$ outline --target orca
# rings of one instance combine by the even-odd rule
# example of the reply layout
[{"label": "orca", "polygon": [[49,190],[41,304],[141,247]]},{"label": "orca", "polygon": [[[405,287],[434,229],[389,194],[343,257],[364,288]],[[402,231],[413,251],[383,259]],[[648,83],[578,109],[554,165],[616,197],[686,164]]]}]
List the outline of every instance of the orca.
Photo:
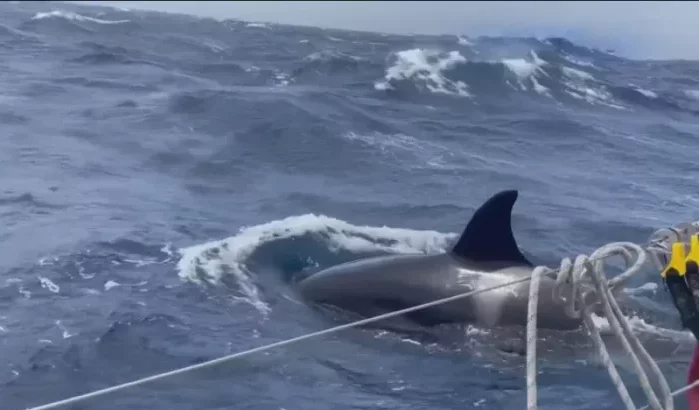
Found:
[{"label": "orca", "polygon": [[[512,210],[518,196],[518,190],[506,190],[495,194],[476,210],[460,237],[448,252],[437,254],[403,254],[374,257],[348,262],[322,270],[299,281],[296,286],[302,298],[318,305],[328,305],[366,317],[397,310],[531,276],[535,266],[522,254],[513,234],[511,223]],[[420,326],[433,326],[450,323],[469,323],[487,326],[527,325],[529,281],[520,283],[406,314],[403,317]],[[556,282],[551,278],[542,276],[538,304],[538,328],[572,330],[581,326],[581,319],[569,317],[552,293]]]}]

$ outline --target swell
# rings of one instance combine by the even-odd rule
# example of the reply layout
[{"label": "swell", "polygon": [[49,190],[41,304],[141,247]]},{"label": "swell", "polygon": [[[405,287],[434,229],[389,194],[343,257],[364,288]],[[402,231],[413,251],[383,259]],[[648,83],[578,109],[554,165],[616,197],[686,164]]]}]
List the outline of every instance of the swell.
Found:
[{"label": "swell", "polygon": [[[367,92],[373,87],[390,98],[422,104],[437,103],[444,98],[462,97],[485,104],[533,99],[542,104],[559,103],[575,106],[584,105],[593,109],[648,110],[666,113],[678,112],[696,115],[699,107],[686,94],[653,89],[647,84],[626,84],[615,72],[616,68],[637,64],[608,52],[584,46],[559,37],[541,39],[527,38],[443,36],[382,36],[374,34],[310,29],[291,29],[282,25],[263,26],[233,21],[214,22],[210,20],[179,17],[156,33],[147,22],[162,24],[160,15],[152,13],[106,11],[98,15],[85,11],[52,10],[37,13],[19,26],[27,32],[66,34],[77,31],[78,36],[120,36],[129,32],[142,34],[135,42],[122,42],[136,48],[128,50],[123,46],[100,45],[96,40],[84,40],[81,45],[91,50],[67,60],[82,65],[153,65],[160,68],[176,66],[182,73],[225,86],[280,87],[327,86]],[[0,34],[13,37],[18,35],[14,28],[6,27]],[[192,26],[188,33],[175,29],[185,25]],[[226,37],[231,32],[238,33],[233,37]],[[144,39],[154,40],[157,46]]]}]

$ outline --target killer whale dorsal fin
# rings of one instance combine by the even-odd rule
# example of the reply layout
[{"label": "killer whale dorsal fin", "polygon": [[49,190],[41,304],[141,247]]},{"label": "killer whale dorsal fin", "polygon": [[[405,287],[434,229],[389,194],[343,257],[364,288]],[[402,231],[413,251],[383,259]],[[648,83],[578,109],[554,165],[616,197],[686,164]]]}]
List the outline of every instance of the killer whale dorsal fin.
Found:
[{"label": "killer whale dorsal fin", "polygon": [[512,210],[518,196],[518,190],[505,190],[495,194],[477,209],[457,242],[452,249],[453,253],[463,258],[479,262],[490,262],[494,263],[503,262],[533,266],[521,252],[513,235],[511,224]]}]

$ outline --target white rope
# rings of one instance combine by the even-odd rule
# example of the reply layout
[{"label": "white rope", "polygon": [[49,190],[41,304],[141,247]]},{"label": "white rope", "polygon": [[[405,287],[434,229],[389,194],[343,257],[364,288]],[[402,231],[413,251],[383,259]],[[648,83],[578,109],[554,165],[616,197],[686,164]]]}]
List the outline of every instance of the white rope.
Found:
[{"label": "white rope", "polygon": [[[668,252],[671,239],[665,231],[657,231],[664,235],[644,249],[635,244],[626,242],[614,243],[603,246],[589,256],[579,255],[573,264],[568,258],[563,259],[558,271],[542,266],[536,267],[531,276],[505,283],[464,293],[319,331],[247,350],[208,361],[73,397],[36,407],[26,410],[50,410],[122,390],[205,368],[273,349],[386,319],[531,280],[529,291],[527,333],[527,410],[537,410],[537,384],[536,353],[538,300],[541,276],[557,274],[554,297],[564,304],[564,311],[569,317],[582,319],[627,410],[637,410],[619,374],[593,321],[590,306],[591,301],[601,305],[612,330],[632,360],[642,388],[653,410],[673,410],[673,397],[699,385],[699,381],[671,393],[666,379],[654,361],[631,330],[614,297],[614,293],[642,268],[649,254],[657,267],[662,268],[660,255]],[[604,269],[604,261],[614,256],[620,256],[624,258],[628,267],[624,272],[608,281]],[[660,388],[663,407],[651,385],[642,362],[649,367]],[[699,225],[688,225],[695,230],[691,232],[685,225],[681,232],[672,228],[668,231],[677,235],[676,241],[685,242],[686,235],[698,231]]]},{"label": "white rope", "polygon": [[541,276],[549,269],[541,266],[534,269],[531,278],[528,306],[527,327],[526,331],[527,339],[527,366],[526,370],[527,390],[527,410],[536,410],[537,406],[537,380],[536,357],[537,322],[538,300]]},{"label": "white rope", "polygon": [[[565,298],[558,289],[555,293],[566,306],[564,311],[572,317],[582,317],[586,326],[615,387],[627,410],[637,410],[618,372],[594,323],[590,312],[589,299],[596,296],[604,311],[611,329],[620,342],[633,363],[642,388],[653,410],[674,410],[673,401],[670,389],[664,376],[654,361],[631,330],[614,297],[609,282],[619,286],[627,281],[643,267],[647,258],[646,250],[633,243],[622,242],[605,245],[589,256],[579,255],[573,265],[567,258],[562,261],[557,278],[557,284],[569,283],[572,290]],[[538,307],[538,284],[540,276],[552,271],[544,267],[538,267],[533,271],[529,295],[527,333],[527,410],[537,410],[536,383],[536,354],[537,332],[536,320]],[[606,279],[604,267],[605,261],[614,256],[622,256],[627,264],[628,268],[613,281]],[[643,365],[644,361],[651,370],[660,387],[665,407],[661,406],[657,396],[651,385]],[[583,293],[580,289],[589,277],[596,292],[588,291]],[[583,306],[579,309],[575,308],[576,301]]]},{"label": "white rope", "polygon": [[[662,270],[667,261],[663,262],[660,257],[668,254],[672,243],[677,242],[687,244],[690,236],[699,233],[699,222],[682,224],[657,231],[652,235],[650,243],[644,248],[629,242],[613,243],[603,246],[590,255],[579,255],[573,264],[568,258],[562,259],[560,268],[556,271],[543,267],[537,267],[532,274],[528,305],[527,342],[527,410],[537,410],[536,374],[537,311],[538,307],[539,279],[541,275],[556,273],[557,286],[554,291],[554,298],[564,303],[564,310],[567,315],[574,318],[582,317],[584,323],[619,395],[627,410],[637,410],[612,360],[597,328],[594,323],[590,309],[590,299],[596,296],[603,309],[612,331],[619,340],[633,363],[643,391],[649,403],[641,409],[651,407],[655,410],[674,410],[674,396],[686,392],[695,386],[699,386],[699,380],[681,389],[671,391],[666,379],[656,363],[633,332],[617,303],[614,293],[642,268],[649,256],[657,269]],[[627,268],[624,272],[608,281],[604,267],[605,261],[614,256],[620,256],[624,258]],[[659,387],[664,407],[661,403],[651,385],[643,365],[644,363],[651,371]],[[589,290],[590,284],[584,279],[589,279],[596,292]],[[588,284],[585,293],[580,289]],[[569,291],[564,295],[565,288]]]},{"label": "white rope", "polygon": [[514,281],[468,292],[400,310],[330,328],[258,347],[182,368],[99,390],[40,406],[26,409],[30,410],[46,410],[55,409],[65,405],[73,404],[113,392],[144,384],[216,365],[279,347],[286,346],[305,340],[315,338],[351,328],[356,327],[434,306],[483,293],[512,285],[529,281],[531,277],[525,277]]},{"label": "white rope", "polygon": [[[671,396],[675,397],[680,394],[684,393],[692,389],[692,388],[699,387],[699,380],[697,380],[692,383],[686,386],[676,390],[671,393]],[[647,405],[645,406],[644,406],[637,410],[647,410],[649,406]]]}]

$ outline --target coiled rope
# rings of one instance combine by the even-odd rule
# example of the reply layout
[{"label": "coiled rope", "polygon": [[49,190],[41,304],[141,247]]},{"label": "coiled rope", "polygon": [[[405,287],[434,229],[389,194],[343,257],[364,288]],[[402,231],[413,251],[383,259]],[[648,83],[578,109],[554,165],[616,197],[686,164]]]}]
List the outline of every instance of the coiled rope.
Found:
[{"label": "coiled rope", "polygon": [[[588,303],[591,296],[596,296],[603,309],[612,331],[619,340],[633,363],[642,388],[651,407],[655,410],[673,410],[674,406],[672,393],[666,379],[655,362],[632,331],[616,301],[612,289],[618,288],[641,269],[647,260],[647,251],[634,243],[620,242],[603,246],[590,255],[579,255],[573,264],[568,258],[563,259],[557,275],[557,284],[572,283],[571,290],[573,297],[558,297],[565,305],[566,312],[570,317],[582,318],[585,325],[619,395],[627,410],[637,410],[612,360],[597,328],[594,324]],[[528,304],[527,343],[527,410],[537,410],[536,375],[536,357],[538,292],[540,276],[551,271],[545,267],[538,267],[533,271]],[[614,256],[622,256],[629,267],[621,274],[608,282],[604,271],[604,262]],[[650,368],[660,388],[664,406],[661,405],[643,366],[644,362]],[[588,277],[596,290],[595,294],[581,292],[577,289]],[[581,307],[576,308],[576,302],[588,302],[580,303]]]},{"label": "coiled rope", "polygon": [[[661,259],[668,254],[671,242],[686,241],[688,236],[699,230],[699,225],[687,224],[682,226],[659,231],[653,235],[659,237],[645,247],[627,242],[612,243],[599,248],[589,256],[580,254],[573,263],[569,258],[563,259],[559,268],[555,270],[544,266],[536,267],[531,276],[501,284],[468,292],[307,334],[225,356],[208,361],[39,406],[26,410],[50,410],[152,382],[210,367],[266,351],[360,326],[517,284],[531,280],[529,291],[527,333],[527,410],[537,410],[537,377],[536,362],[537,316],[539,285],[542,276],[555,277],[557,284],[554,295],[564,306],[566,314],[574,318],[582,318],[617,390],[627,410],[637,410],[622,380],[592,319],[591,307],[601,305],[612,330],[632,360],[642,388],[653,410],[673,410],[673,397],[699,385],[699,381],[671,393],[666,379],[654,361],[631,330],[615,299],[615,293],[635,274],[643,267],[649,255],[657,267],[663,267]],[[626,259],[627,270],[609,281],[605,275],[604,262],[615,255]],[[643,366],[644,362],[650,369],[659,386],[663,405],[656,395]]]}]

